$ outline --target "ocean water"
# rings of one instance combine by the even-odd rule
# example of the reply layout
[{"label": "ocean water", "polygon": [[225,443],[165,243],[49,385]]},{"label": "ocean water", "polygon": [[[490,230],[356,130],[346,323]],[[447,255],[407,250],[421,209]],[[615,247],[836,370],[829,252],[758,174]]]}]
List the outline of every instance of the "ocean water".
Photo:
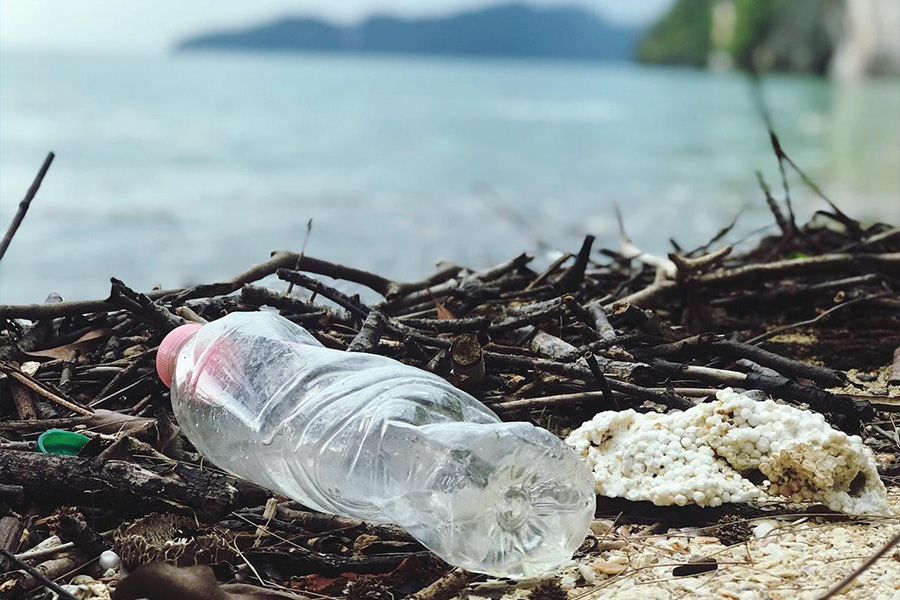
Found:
[{"label": "ocean water", "polygon": [[[772,223],[753,174],[759,169],[780,194],[777,167],[745,79],[739,75],[625,65],[312,55],[292,56],[186,54],[152,57],[108,57],[0,54],[0,228],[5,230],[47,151],[58,156],[0,267],[0,304],[40,302],[53,291],[70,300],[107,297],[111,275],[136,288],[173,287],[230,277],[280,249],[300,251],[312,218],[306,253],[403,280],[425,277],[441,259],[481,269],[526,250],[546,261],[559,251],[577,251],[586,232],[597,236],[599,245],[618,246],[613,203],[621,205],[631,239],[646,251],[667,252],[672,237],[685,247],[700,245],[742,210],[734,241]],[[842,86],[810,77],[782,76],[766,79],[764,90],[785,148],[847,212],[864,220],[900,221],[900,81],[874,80]],[[793,177],[794,205],[802,221],[824,206]]]}]

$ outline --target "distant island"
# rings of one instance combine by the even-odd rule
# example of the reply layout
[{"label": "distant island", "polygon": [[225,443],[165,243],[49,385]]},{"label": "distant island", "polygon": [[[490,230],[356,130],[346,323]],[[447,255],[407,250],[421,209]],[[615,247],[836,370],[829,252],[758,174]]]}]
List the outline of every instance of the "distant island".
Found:
[{"label": "distant island", "polygon": [[290,17],[239,30],[204,33],[181,41],[175,46],[176,51],[214,50],[219,51],[372,53],[584,60],[619,61],[632,59],[642,30],[610,24],[592,12],[579,7],[536,8],[523,4],[511,4],[461,12],[450,16],[410,19],[388,16],[373,16],[356,25],[344,26],[311,17]]}]

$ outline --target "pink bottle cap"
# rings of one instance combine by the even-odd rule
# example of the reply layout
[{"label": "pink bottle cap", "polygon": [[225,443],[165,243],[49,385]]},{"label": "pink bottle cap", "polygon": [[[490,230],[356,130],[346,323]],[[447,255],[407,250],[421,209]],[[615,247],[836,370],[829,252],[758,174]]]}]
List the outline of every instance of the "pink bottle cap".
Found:
[{"label": "pink bottle cap", "polygon": [[157,352],[156,362],[156,366],[159,377],[166,386],[170,387],[176,359],[178,354],[184,343],[200,329],[203,325],[196,323],[191,323],[177,327],[168,334],[161,343]]}]

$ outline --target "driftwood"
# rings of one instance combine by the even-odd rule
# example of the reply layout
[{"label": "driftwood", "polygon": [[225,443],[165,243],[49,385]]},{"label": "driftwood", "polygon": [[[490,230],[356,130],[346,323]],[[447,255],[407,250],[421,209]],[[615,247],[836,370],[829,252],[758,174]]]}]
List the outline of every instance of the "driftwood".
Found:
[{"label": "driftwood", "polygon": [[[234,565],[250,583],[273,582],[312,597],[343,594],[352,580],[386,585],[385,594],[426,599],[464,594],[471,577],[435,560],[399,527],[317,513],[215,470],[178,431],[166,390],[157,380],[152,360],[164,333],[186,321],[203,323],[233,312],[273,308],[334,349],[382,354],[440,375],[487,404],[504,419],[528,420],[561,434],[603,410],[680,411],[707,400],[723,387],[758,389],[805,409],[822,412],[834,425],[863,436],[876,452],[895,453],[898,438],[887,411],[900,411],[891,390],[872,387],[900,382],[900,276],[900,228],[843,223],[847,215],[828,213],[839,226],[797,225],[791,210],[782,211],[768,191],[781,234],[740,255],[722,243],[732,226],[695,251],[678,250],[667,257],[643,254],[625,235],[621,251],[593,248],[595,240],[586,236],[578,253],[565,254],[545,268],[532,270],[533,257],[524,253],[482,272],[448,264],[420,281],[397,282],[360,269],[292,252],[275,252],[267,260],[223,281],[174,290],[135,291],[115,279],[107,299],[0,307],[0,399],[0,456],[0,547],[39,572],[59,567],[74,549],[88,562],[96,557],[105,532],[150,512],[187,515],[228,531],[242,557]],[[660,526],[711,526],[727,515],[748,518],[822,510],[779,503],[770,506],[726,505],[717,508],[659,507],[617,499],[601,499],[599,514]],[[91,438],[77,458],[34,453],[37,435],[50,428],[81,430]],[[79,544],[34,549],[37,537],[64,532]],[[14,572],[19,591],[42,582],[7,559],[3,568]],[[269,274],[281,279],[270,288],[258,284]],[[350,287],[369,288],[364,302]],[[40,534],[23,542],[24,526]],[[886,482],[896,475],[887,467]],[[878,369],[891,371],[879,380]]]},{"label": "driftwood", "polygon": [[175,477],[166,477],[130,462],[92,458],[68,457],[0,449],[0,479],[8,484],[21,486],[32,501],[70,504],[85,506],[123,509],[130,514],[141,514],[151,511],[171,511],[183,514],[195,514],[200,520],[213,521],[220,519],[237,506],[239,499],[237,489],[222,475],[188,465],[174,466]]}]

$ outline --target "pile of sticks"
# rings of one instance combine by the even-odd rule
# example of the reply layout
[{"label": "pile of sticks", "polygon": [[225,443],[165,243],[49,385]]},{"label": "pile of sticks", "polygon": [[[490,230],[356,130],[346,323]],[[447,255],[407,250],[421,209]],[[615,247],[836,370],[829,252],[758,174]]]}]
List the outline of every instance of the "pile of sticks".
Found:
[{"label": "pile of sticks", "polygon": [[[881,224],[864,227],[833,206],[799,228],[789,207],[786,215],[762,185],[781,232],[740,256],[723,244],[731,225],[703,247],[656,256],[639,251],[623,233],[619,250],[597,249],[589,235],[577,252],[560,254],[548,267],[535,270],[527,253],[482,271],[446,264],[422,281],[397,282],[366,271],[291,252],[281,252],[224,282],[142,293],[113,278],[108,299],[67,303],[56,296],[41,304],[0,307],[0,595],[11,598],[74,597],[58,585],[76,573],[103,575],[95,560],[104,549],[114,547],[132,569],[159,550],[143,547],[161,536],[159,519],[189,519],[173,530],[179,567],[217,562],[217,573],[195,572],[196,581],[239,579],[267,588],[267,597],[292,597],[293,592],[367,598],[413,596],[421,600],[450,597],[472,578],[440,562],[399,528],[320,514],[215,469],[178,431],[166,389],[155,374],[154,356],[164,335],[182,323],[212,321],[232,312],[271,309],[308,329],[323,345],[344,351],[378,353],[435,373],[475,396],[507,420],[528,420],[562,435],[600,411],[633,408],[640,411],[684,410],[728,387],[755,389],[826,416],[836,427],[861,436],[879,453],[897,454],[900,440],[890,414],[900,410],[900,236],[900,228]],[[643,522],[712,524],[724,516],[764,509],[730,504],[716,509],[666,509],[625,501],[598,510]],[[53,427],[79,431],[91,439],[76,457],[37,453],[37,435]],[[179,578],[163,571],[145,573],[148,588]],[[19,212],[23,215],[49,164],[50,156]],[[888,466],[882,476],[891,484],[900,472]],[[790,164],[774,141],[780,165]],[[1,244],[3,253],[21,217]]]},{"label": "pile of sticks", "polygon": [[[177,431],[166,390],[154,373],[154,354],[164,334],[182,323],[211,321],[233,311],[255,311],[267,306],[306,328],[329,348],[386,355],[445,377],[510,420],[530,420],[561,435],[600,410],[668,411],[688,408],[726,386],[755,389],[826,415],[839,428],[863,435],[879,452],[897,451],[897,434],[888,415],[900,407],[890,392],[867,385],[880,370],[891,369],[887,387],[900,380],[900,294],[900,229],[877,224],[869,229],[809,225],[786,236],[765,239],[752,253],[733,257],[728,246],[656,257],[639,252],[627,242],[620,251],[594,250],[590,235],[577,253],[565,254],[538,273],[525,253],[483,272],[446,264],[425,281],[401,282],[301,254],[282,252],[227,281],[187,288],[139,293],[113,278],[111,295],[105,300],[0,307],[0,503],[0,547],[15,556],[0,565],[9,597],[24,597],[42,581],[20,565],[26,564],[50,580],[85,568],[118,526],[151,513],[186,515],[229,531],[243,557],[232,565],[252,564],[257,571],[249,577],[298,590],[335,593],[361,581],[407,595],[450,571],[399,529],[318,514],[213,469]],[[35,453],[35,437],[51,427],[81,430],[92,439],[77,457]],[[379,302],[366,302],[347,292],[348,282],[380,295]],[[52,534],[60,537],[54,553],[32,549]],[[708,521],[741,509],[724,507]],[[62,525],[74,514],[75,534]],[[635,505],[630,512],[636,517],[650,509]]]}]

